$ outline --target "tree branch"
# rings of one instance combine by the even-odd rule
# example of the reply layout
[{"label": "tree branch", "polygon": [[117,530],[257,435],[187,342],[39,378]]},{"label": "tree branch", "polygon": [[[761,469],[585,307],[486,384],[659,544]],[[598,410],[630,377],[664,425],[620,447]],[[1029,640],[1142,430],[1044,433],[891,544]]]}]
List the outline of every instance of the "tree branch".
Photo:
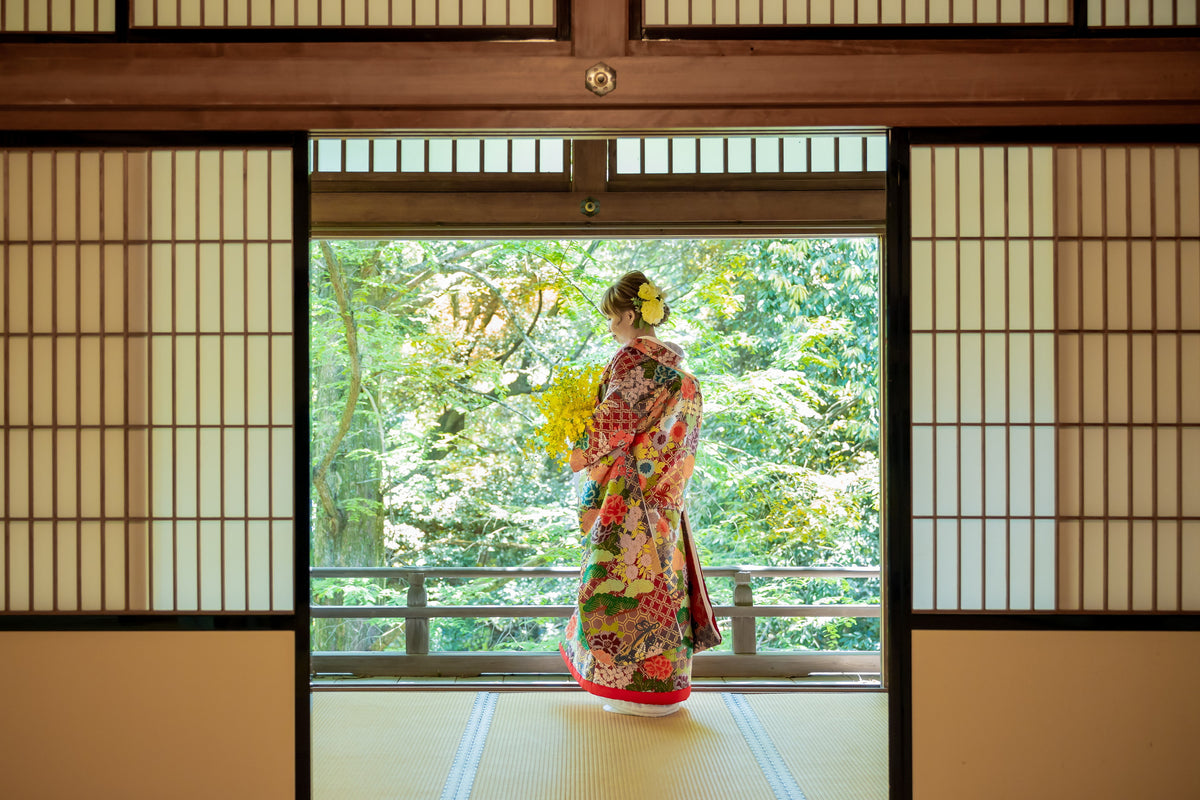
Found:
[{"label": "tree branch", "polygon": [[514,325],[521,334],[522,339],[528,350],[547,364],[553,366],[554,362],[537,348],[527,334],[521,324],[518,316],[508,302],[500,288],[493,283],[489,278],[476,271],[461,265],[454,265],[445,271],[450,272],[461,272],[475,278],[488,287],[506,309]]},{"label": "tree branch", "polygon": [[[539,319],[543,308],[543,292],[540,288],[537,293],[538,301],[538,305],[533,319],[526,332],[526,336],[531,335],[535,325]],[[503,365],[521,343],[518,339],[508,350],[496,359],[499,364]]]},{"label": "tree branch", "polygon": [[[603,318],[603,313],[593,300],[574,282],[566,271],[549,259],[539,253],[533,253],[560,272],[564,278]],[[596,240],[586,252],[587,257],[591,260],[595,260],[592,254],[600,240]]]},{"label": "tree branch", "polygon": [[478,252],[492,248],[501,243],[494,241],[475,242],[451,252],[442,258],[435,257],[426,259],[412,268],[419,271],[380,304],[380,309],[386,309],[408,291],[417,287],[435,273],[445,271],[441,268],[443,264],[461,259]]},{"label": "tree branch", "polygon": [[505,403],[495,395],[491,393],[482,392],[460,382],[451,382],[452,385],[462,390],[485,398],[503,407],[516,415],[521,417],[530,423],[536,425],[536,421],[532,419],[522,412],[512,407]]},{"label": "tree branch", "polygon": [[588,344],[593,337],[594,332],[589,330],[585,337],[571,357],[569,361],[574,361],[579,358],[586,348]]}]

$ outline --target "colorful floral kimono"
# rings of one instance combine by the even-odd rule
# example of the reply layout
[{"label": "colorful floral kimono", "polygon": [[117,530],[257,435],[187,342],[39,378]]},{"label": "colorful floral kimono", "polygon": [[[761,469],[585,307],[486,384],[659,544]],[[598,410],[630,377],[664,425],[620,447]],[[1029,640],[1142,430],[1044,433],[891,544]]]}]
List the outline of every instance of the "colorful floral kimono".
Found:
[{"label": "colorful floral kimono", "polygon": [[650,704],[675,704],[690,695],[692,654],[720,643],[684,510],[684,493],[693,470],[701,423],[702,401],[698,380],[680,368],[681,352],[655,339],[639,338],[618,350],[603,374],[590,430],[570,455],[571,469],[584,472],[580,511],[584,556],[577,606],[567,625],[562,654],[576,680],[588,691],[601,697]]}]

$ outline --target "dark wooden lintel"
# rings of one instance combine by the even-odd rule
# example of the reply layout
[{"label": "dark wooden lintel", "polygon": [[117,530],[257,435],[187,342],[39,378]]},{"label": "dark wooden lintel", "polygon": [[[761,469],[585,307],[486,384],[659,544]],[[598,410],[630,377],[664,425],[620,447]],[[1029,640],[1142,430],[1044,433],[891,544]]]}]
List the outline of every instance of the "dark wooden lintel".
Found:
[{"label": "dark wooden lintel", "polygon": [[[449,236],[498,232],[534,234],[570,231],[578,235],[608,235],[615,232],[651,232],[684,231],[703,224],[710,230],[745,235],[766,231],[824,234],[881,233],[885,214],[884,191],[844,191],[586,192],[502,193],[407,192],[313,193],[311,201],[311,226],[315,237],[400,235]],[[599,201],[599,212],[590,218],[581,212],[581,203],[589,198]]]},{"label": "dark wooden lintel", "polygon": [[597,58],[566,55],[560,43],[408,48],[406,44],[237,44],[209,45],[95,44],[0,45],[0,129],[299,129],[380,128],[430,130],[585,130],[598,131],[821,126],[900,126],[1098,124],[1175,124],[1200,122],[1200,39],[1176,37],[1156,40],[1011,41],[873,42],[858,45],[778,42],[761,54],[736,43],[726,55],[682,46],[673,50],[645,46],[632,54],[603,57],[617,72],[617,90],[601,98],[587,90],[582,76]]}]

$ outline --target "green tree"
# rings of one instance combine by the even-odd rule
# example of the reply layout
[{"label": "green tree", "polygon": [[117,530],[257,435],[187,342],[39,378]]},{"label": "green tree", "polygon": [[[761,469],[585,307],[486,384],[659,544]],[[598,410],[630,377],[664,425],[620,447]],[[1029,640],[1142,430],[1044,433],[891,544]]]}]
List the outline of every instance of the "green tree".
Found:
[{"label": "green tree", "polygon": [[[528,446],[537,414],[529,397],[549,383],[560,364],[606,361],[615,347],[593,302],[613,279],[636,265],[666,289],[674,323],[663,335],[682,343],[706,393],[703,445],[690,495],[691,515],[707,564],[878,564],[878,337],[876,240],[793,240],[436,241],[314,242],[312,280],[314,563],[320,565],[575,565],[579,557],[572,477]],[[562,621],[548,620],[440,621],[431,625],[435,650],[550,647]],[[569,603],[573,581],[490,581],[431,583],[431,603]],[[782,647],[877,647],[877,626],[871,621],[821,623],[777,619],[760,624],[767,641]],[[765,602],[859,602],[878,597],[878,587],[865,582],[771,581],[755,588]],[[318,649],[378,649],[399,646],[401,627],[382,621],[348,623],[318,620],[313,626]],[[362,581],[326,581],[313,586],[322,602],[402,604],[404,587]],[[729,589],[710,581],[719,598]]]}]

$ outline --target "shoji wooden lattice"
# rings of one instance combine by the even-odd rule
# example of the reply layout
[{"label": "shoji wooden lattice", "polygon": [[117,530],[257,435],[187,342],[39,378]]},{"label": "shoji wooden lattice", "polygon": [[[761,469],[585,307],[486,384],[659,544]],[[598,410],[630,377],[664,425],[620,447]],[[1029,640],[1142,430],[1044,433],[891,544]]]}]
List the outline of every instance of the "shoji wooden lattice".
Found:
[{"label": "shoji wooden lattice", "polygon": [[1088,0],[1087,11],[1087,23],[1090,27],[1101,28],[1195,27],[1198,23],[1197,9],[1200,4],[1197,0]]},{"label": "shoji wooden lattice", "polygon": [[1054,436],[1053,159],[1051,148],[914,147],[911,152],[912,186],[912,399],[914,608],[948,610],[1025,610],[1050,608],[1054,604],[1055,446]]},{"label": "shoji wooden lattice", "polygon": [[115,0],[0,0],[0,33],[99,33],[115,31]]},{"label": "shoji wooden lattice", "polygon": [[618,138],[610,142],[610,174],[614,176],[639,175],[749,174],[795,176],[841,174],[883,173],[886,169],[886,134],[847,133],[780,136],[710,137],[660,137]]},{"label": "shoji wooden lattice", "polygon": [[5,383],[0,399],[0,610],[8,612],[253,612],[289,610],[292,604],[293,503],[292,300],[292,178],[290,149],[0,149],[1,370]]},{"label": "shoji wooden lattice", "polygon": [[1200,148],[1191,147],[1049,146],[918,146],[911,149],[913,547],[915,611],[1200,611],[1200,360]]},{"label": "shoji wooden lattice", "polygon": [[1065,24],[1070,21],[1071,3],[1067,0],[642,0],[642,21],[650,33],[657,27],[726,26],[827,26],[928,25]]},{"label": "shoji wooden lattice", "polygon": [[180,3],[176,0],[132,0],[132,26],[149,28],[196,27],[267,28],[306,27],[456,27],[553,28],[557,25],[555,0],[196,0]]},{"label": "shoji wooden lattice", "polygon": [[1108,147],[1061,147],[1056,151],[1059,466],[1059,608],[1091,611],[1200,610],[1200,147]]},{"label": "shoji wooden lattice", "polygon": [[570,142],[561,138],[517,138],[495,137],[437,138],[395,137],[319,136],[310,141],[310,169],[315,178],[337,175],[411,177],[430,175],[455,178],[470,175],[535,174],[568,177],[570,168]]}]

